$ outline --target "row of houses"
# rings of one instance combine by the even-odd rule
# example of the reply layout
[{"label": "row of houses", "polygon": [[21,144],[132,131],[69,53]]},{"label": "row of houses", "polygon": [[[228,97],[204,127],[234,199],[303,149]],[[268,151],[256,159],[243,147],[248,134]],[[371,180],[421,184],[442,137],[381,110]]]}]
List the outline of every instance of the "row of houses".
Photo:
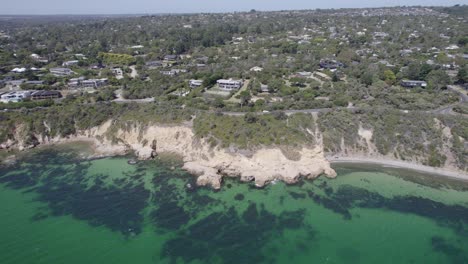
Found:
[{"label": "row of houses", "polygon": [[0,102],[4,103],[15,102],[20,102],[26,99],[35,100],[57,99],[62,97],[62,94],[58,91],[15,91],[13,92],[6,92],[0,93]]}]

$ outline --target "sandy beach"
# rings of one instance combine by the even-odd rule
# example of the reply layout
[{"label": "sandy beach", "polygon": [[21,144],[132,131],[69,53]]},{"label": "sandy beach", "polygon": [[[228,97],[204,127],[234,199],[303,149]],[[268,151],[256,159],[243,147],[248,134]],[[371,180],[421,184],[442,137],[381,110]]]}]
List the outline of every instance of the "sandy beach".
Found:
[{"label": "sandy beach", "polygon": [[436,174],[441,176],[453,178],[468,181],[468,173],[458,170],[453,170],[446,168],[437,168],[409,162],[404,161],[378,157],[338,157],[334,156],[332,157],[327,157],[328,161],[333,164],[334,163],[352,163],[359,164],[357,163],[368,164],[374,164],[381,165],[385,167],[403,168],[432,174]]}]

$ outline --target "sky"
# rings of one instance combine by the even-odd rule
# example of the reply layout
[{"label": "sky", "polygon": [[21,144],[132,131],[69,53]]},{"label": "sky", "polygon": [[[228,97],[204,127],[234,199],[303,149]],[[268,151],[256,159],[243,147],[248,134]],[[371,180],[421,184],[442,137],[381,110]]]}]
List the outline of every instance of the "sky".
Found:
[{"label": "sky", "polygon": [[19,14],[35,14],[39,15],[44,14],[144,14],[167,13],[183,13],[218,12],[247,11],[253,9],[264,11],[279,10],[329,8],[379,7],[386,6],[407,6],[416,5],[433,6],[463,4],[468,4],[468,0],[360,0],[323,0],[319,1],[315,0],[13,0],[0,0],[0,14],[6,15]]}]

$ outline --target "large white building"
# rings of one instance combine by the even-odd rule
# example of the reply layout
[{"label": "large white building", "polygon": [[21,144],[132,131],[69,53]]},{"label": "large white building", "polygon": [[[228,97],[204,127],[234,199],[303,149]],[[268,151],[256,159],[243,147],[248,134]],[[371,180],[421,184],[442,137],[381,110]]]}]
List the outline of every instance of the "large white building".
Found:
[{"label": "large white building", "polygon": [[220,89],[229,90],[236,90],[241,88],[243,84],[243,81],[241,80],[225,79],[221,79],[217,81],[218,86]]},{"label": "large white building", "polygon": [[31,97],[31,92],[29,91],[16,91],[14,92],[9,92],[1,95],[0,100],[0,101],[4,103],[15,102],[19,102]]}]

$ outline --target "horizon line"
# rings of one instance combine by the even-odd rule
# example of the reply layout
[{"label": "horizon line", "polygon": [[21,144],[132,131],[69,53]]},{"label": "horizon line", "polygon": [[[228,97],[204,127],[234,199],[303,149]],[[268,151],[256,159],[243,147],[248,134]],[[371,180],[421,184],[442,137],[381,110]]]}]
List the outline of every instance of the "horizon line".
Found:
[{"label": "horizon line", "polygon": [[427,8],[442,7],[446,7],[467,6],[468,4],[454,4],[445,5],[434,5],[430,6],[420,5],[405,5],[383,6],[356,7],[324,8],[291,9],[265,10],[253,9],[247,10],[225,11],[220,11],[180,12],[175,11],[173,12],[147,13],[137,13],[139,12],[131,13],[44,13],[32,14],[28,13],[4,14],[0,13],[0,16],[134,16],[157,15],[182,15],[205,14],[218,14],[241,13],[248,13],[253,10],[256,12],[283,12],[300,11],[335,10],[358,9],[376,9],[387,8],[410,7],[422,7]]}]

